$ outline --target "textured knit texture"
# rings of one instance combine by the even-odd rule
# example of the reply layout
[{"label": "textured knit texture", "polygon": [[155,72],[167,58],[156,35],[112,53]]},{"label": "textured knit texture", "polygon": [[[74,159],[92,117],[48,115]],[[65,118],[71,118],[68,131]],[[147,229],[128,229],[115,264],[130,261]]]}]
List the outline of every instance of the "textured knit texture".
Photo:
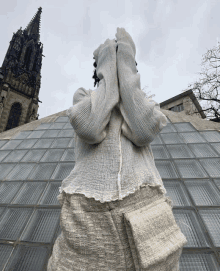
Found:
[{"label": "textured knit texture", "polygon": [[165,197],[136,210],[125,212],[124,217],[126,229],[133,258],[138,260],[135,263],[136,270],[144,270],[153,271],[158,270],[162,271],[171,270],[177,270],[179,259],[181,255],[183,246],[188,242],[176,222],[172,212],[171,200]]},{"label": "textured knit texture", "polygon": [[[58,196],[61,206],[60,224],[62,231],[56,240],[54,245],[52,254],[48,262],[47,271],[136,271],[144,270],[149,271],[179,271],[179,260],[181,253],[183,244],[182,235],[179,241],[174,239],[177,236],[172,230],[175,225],[176,232],[178,229],[174,222],[170,223],[173,218],[171,208],[166,216],[165,227],[155,223],[162,220],[155,221],[156,213],[161,213],[159,204],[155,209],[156,211],[147,224],[140,223],[137,232],[132,221],[132,213],[136,214],[145,208],[161,199],[165,201],[170,202],[169,198],[165,196],[159,187],[152,187],[147,185],[122,200],[102,203],[91,198],[86,198],[84,195],[76,194],[71,195],[64,192]],[[151,244],[155,257],[154,265],[150,265],[150,269],[142,269],[140,261],[140,257],[131,250],[137,249],[130,242],[137,242],[136,235],[143,231],[143,238],[139,238],[140,242],[143,239],[145,245],[146,235],[152,241]],[[176,241],[175,249],[165,255],[167,240],[171,241]],[[161,231],[167,235],[162,237],[166,242],[160,242],[158,249],[159,253],[155,253],[155,246],[152,242],[159,240]],[[124,214],[131,217],[129,218],[133,226],[131,235],[124,221]],[[142,213],[142,220],[146,221],[151,217],[148,212]],[[150,259],[152,264],[151,248],[145,258],[146,263]],[[146,226],[152,229],[151,231],[147,230]]]},{"label": "textured knit texture", "polygon": [[140,75],[136,72],[135,57],[135,52],[126,40],[118,43],[117,60],[116,57],[116,51],[110,49],[110,47],[106,47],[97,54],[97,49],[94,53],[97,62],[97,75],[101,80],[98,87],[95,91],[79,88],[75,93],[73,99],[73,106],[66,112],[74,129],[75,133],[75,164],[74,168],[71,172],[62,182],[59,192],[64,191],[69,194],[78,193],[83,194],[89,198],[93,198],[102,202],[120,200],[126,196],[136,191],[142,184],[146,183],[160,186],[162,190],[166,193],[165,189],[158,171],[155,166],[154,159],[150,144],[167,123],[167,118],[160,110],[159,104],[147,98],[140,85]]}]

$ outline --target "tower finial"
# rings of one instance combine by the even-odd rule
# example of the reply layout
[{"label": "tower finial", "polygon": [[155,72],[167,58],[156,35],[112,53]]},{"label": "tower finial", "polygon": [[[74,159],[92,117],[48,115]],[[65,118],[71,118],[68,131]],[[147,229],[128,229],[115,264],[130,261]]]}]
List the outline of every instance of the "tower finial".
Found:
[{"label": "tower finial", "polygon": [[39,34],[40,26],[40,22],[41,16],[40,18],[42,11],[42,7],[39,7],[37,12],[28,25],[25,29],[27,31],[28,35],[30,35],[35,34],[37,38],[37,41],[39,41],[40,37],[40,32]]}]

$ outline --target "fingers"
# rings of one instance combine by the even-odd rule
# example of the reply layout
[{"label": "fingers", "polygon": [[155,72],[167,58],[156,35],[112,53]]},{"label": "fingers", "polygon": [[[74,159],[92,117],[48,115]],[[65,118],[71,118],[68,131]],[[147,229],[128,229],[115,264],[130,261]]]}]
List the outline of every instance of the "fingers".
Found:
[{"label": "fingers", "polygon": [[102,43],[99,49],[99,53],[100,52],[106,47],[115,48],[117,44],[116,43],[114,39],[110,40],[111,39],[107,39],[104,43],[103,45]]},{"label": "fingers", "polygon": [[124,28],[121,28],[117,27],[117,32],[115,36],[116,36],[117,40],[122,38],[126,36],[128,35],[126,34],[128,34]]},{"label": "fingers", "polygon": [[123,28],[121,28],[117,27],[117,32],[115,36],[116,36],[118,44],[121,42],[128,43],[132,48],[134,55],[136,54],[136,47],[132,38],[128,32]]},{"label": "fingers", "polygon": [[97,64],[98,62],[98,57],[101,52],[102,52],[105,47],[109,47],[113,49],[109,49],[113,51],[112,52],[116,50],[117,43],[118,42],[114,40],[116,39],[109,40],[111,39],[105,39],[107,40],[103,43],[105,44],[102,44],[93,52],[94,58]]}]

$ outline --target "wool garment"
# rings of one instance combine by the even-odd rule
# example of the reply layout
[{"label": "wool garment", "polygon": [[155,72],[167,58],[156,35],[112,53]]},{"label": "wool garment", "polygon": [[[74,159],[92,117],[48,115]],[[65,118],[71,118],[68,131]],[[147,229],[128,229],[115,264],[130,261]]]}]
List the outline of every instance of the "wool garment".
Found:
[{"label": "wool garment", "polygon": [[[162,193],[159,187],[151,187],[147,185],[135,193],[131,194],[122,200],[101,203],[93,198],[88,198],[81,194],[67,194],[63,191],[59,196],[59,201],[61,205],[60,224],[62,231],[54,243],[52,254],[49,259],[47,266],[47,271],[67,271],[71,270],[78,271],[132,271],[137,270],[144,271],[179,271],[179,261],[186,239],[177,224],[172,213],[171,204],[171,200]],[[161,201],[160,205],[157,201]]]},{"label": "wool garment", "polygon": [[166,193],[161,177],[155,165],[153,154],[150,144],[167,124],[167,117],[161,112],[159,104],[148,98],[146,94],[141,90],[140,81],[140,75],[137,73],[135,61],[135,53],[126,39],[117,43],[118,47],[117,54],[112,51],[109,47],[104,48],[98,55],[97,74],[100,80],[97,90],[87,90],[82,87],[77,90],[73,97],[73,106],[66,111],[75,133],[75,165],[73,169],[67,177],[62,182],[59,192],[65,191],[65,193],[72,194],[78,193],[84,195],[88,198],[93,198],[103,203],[122,199],[138,190],[143,186],[147,184],[159,187],[163,193]]}]

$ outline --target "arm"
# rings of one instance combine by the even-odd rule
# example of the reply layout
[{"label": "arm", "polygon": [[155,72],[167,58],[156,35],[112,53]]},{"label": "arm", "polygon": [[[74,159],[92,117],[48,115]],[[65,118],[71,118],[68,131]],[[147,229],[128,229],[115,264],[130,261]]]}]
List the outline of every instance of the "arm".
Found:
[{"label": "arm", "polygon": [[128,36],[124,36],[117,33],[116,37],[117,37],[118,50],[117,53],[117,63],[118,71],[119,89],[121,100],[120,109],[124,119],[122,126],[122,133],[137,146],[143,146],[148,144],[153,141],[156,136],[167,124],[167,119],[165,115],[160,111],[159,104],[154,102],[150,102],[146,97],[145,99],[145,93],[141,90],[140,83],[140,76],[136,70],[135,57],[136,49],[133,41],[130,36],[127,32],[122,32],[128,34]]},{"label": "arm", "polygon": [[74,95],[73,100],[73,106],[69,109],[67,113],[69,117],[71,124],[78,136],[86,142],[90,144],[94,144],[99,143],[105,139],[106,135],[106,127],[110,120],[111,112],[112,110],[119,101],[118,80],[117,76],[116,61],[116,44],[114,40],[109,41],[109,39],[95,51],[96,55],[97,71],[97,75],[101,80],[99,86],[96,91],[88,91],[83,88],[79,88]]}]

